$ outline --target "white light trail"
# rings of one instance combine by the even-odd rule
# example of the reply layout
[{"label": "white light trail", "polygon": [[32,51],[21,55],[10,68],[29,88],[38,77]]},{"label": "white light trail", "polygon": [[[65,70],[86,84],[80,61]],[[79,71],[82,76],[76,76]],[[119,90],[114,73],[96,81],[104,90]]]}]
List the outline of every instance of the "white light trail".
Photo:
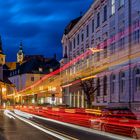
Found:
[{"label": "white light trail", "polygon": [[11,115],[8,113],[11,111],[8,110],[4,110],[4,115],[5,115],[11,119],[16,119]]},{"label": "white light trail", "polygon": [[[39,129],[37,130],[41,130],[41,131],[46,133],[59,139],[64,140],[79,140],[75,138],[64,134],[59,132],[56,132],[56,131],[45,128],[45,126],[43,129],[43,126],[41,126],[38,124],[24,118],[20,117],[20,115],[21,117],[23,114],[24,117],[27,116],[25,117],[30,116],[31,118],[32,115],[28,113],[26,113],[19,111],[19,112],[16,110],[13,111],[15,112],[15,113],[12,112],[9,111],[8,113],[22,121],[32,126],[33,127]],[[17,113],[20,114],[19,116],[15,114],[16,113]]]},{"label": "white light trail", "polygon": [[[125,139],[130,140],[134,140],[134,139],[126,137],[113,134],[101,131],[99,131],[92,129],[80,126],[76,125],[63,122],[51,119],[47,118],[46,118],[32,114],[29,114],[33,116],[31,117],[33,117],[44,120],[49,121],[63,125],[76,129],[88,132],[95,134],[98,134],[99,135],[108,137],[113,138],[117,140],[127,140]],[[30,113],[25,113],[28,114]]]}]

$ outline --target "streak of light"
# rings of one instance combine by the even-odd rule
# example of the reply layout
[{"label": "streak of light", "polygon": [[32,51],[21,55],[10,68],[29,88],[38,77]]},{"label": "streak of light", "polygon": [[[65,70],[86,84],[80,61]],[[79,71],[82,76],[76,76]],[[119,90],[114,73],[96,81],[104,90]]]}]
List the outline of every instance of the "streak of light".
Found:
[{"label": "streak of light", "polygon": [[[48,130],[42,127],[36,123],[33,123],[33,122],[21,117],[9,111],[10,114],[22,121],[32,126],[33,127],[39,129],[37,130],[41,130],[41,131],[46,133],[50,135],[60,139],[63,140],[79,140],[75,138],[64,134],[57,132],[57,134],[54,130],[54,133],[52,129],[51,132],[48,128]],[[32,115],[28,113],[24,113],[24,116],[26,114],[27,115],[31,115],[32,117]],[[16,113],[18,112],[14,110],[15,113]]]},{"label": "streak of light", "polygon": [[13,116],[9,114],[11,112],[8,110],[4,110],[4,115],[10,118],[11,119],[15,119]]},{"label": "streak of light", "polygon": [[[125,140],[126,138],[126,137],[113,134],[108,133],[106,132],[102,132],[102,133],[99,131],[84,127],[76,125],[63,122],[51,119],[47,118],[46,118],[32,114],[33,117],[44,120],[52,122],[66,126],[76,129],[88,132],[95,134],[96,134],[108,137],[113,138],[117,140]],[[127,138],[127,140],[134,140],[131,138]],[[28,112],[27,114],[29,114]]]},{"label": "streak of light", "polygon": [[93,78],[96,78],[98,76],[94,75],[92,76],[91,76],[84,78],[80,79],[83,81]]}]

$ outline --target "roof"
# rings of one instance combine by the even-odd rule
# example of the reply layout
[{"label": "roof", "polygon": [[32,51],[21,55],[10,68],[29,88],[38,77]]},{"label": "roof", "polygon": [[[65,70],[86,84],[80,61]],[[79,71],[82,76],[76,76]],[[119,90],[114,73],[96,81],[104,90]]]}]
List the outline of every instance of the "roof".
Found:
[{"label": "roof", "polygon": [[16,69],[16,67],[17,63],[15,62],[6,62],[6,67],[7,65],[8,69],[13,70],[11,69]]},{"label": "roof", "polygon": [[45,59],[40,59],[40,56],[39,58],[37,57],[33,57],[29,59],[28,60],[23,62],[24,63],[19,64],[17,63],[16,69],[11,70],[10,72],[12,72],[12,75],[10,76],[13,76],[21,74],[45,74],[50,73],[50,69],[56,70],[57,69],[60,67],[60,63],[55,59],[53,58],[47,59],[47,60],[46,62],[46,58],[42,57]]},{"label": "roof", "polygon": [[64,33],[65,35],[69,33],[72,29],[78,22],[82,17],[83,16],[81,16],[77,18],[72,20],[66,27]]}]

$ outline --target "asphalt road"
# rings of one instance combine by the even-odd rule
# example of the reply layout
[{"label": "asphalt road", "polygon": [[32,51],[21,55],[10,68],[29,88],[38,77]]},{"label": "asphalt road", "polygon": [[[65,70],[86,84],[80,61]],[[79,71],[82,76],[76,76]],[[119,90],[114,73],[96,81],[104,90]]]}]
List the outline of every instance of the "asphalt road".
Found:
[{"label": "asphalt road", "polygon": [[0,140],[56,140],[58,139],[45,133],[23,122],[18,119],[11,119],[3,114],[3,111],[0,111]]},{"label": "asphalt road", "polygon": [[[36,128],[14,116],[15,118],[16,119],[12,119],[4,115],[2,111],[0,111],[0,140],[57,140],[59,139],[54,136],[50,135],[43,131]],[[68,126],[45,120],[40,119],[35,117],[29,119],[25,118],[24,119],[26,120],[33,123],[42,128],[48,130],[56,132],[59,134],[63,134],[64,136],[68,136],[67,138],[69,137],[69,140],[117,140],[116,138],[112,138],[98,134],[85,131],[74,128]],[[66,140],[64,137],[62,140]],[[71,136],[73,139],[70,138]],[[123,139],[126,140],[128,139]]]}]

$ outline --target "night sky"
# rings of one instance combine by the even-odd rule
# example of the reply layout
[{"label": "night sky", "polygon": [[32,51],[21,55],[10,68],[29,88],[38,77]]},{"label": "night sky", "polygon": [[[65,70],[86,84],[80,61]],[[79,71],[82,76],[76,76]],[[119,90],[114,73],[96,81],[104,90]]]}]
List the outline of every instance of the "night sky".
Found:
[{"label": "night sky", "polygon": [[94,0],[4,0],[0,0],[0,34],[2,37],[4,53],[6,54],[7,61],[15,61],[16,59],[16,54],[19,48],[19,44],[22,40],[24,48],[25,55],[26,54],[41,54],[47,57],[53,56],[55,52],[56,53],[59,60],[62,56],[62,48],[61,41],[64,29],[69,22],[73,19],[79,16],[81,16],[80,15],[81,10],[84,14],[90,6],[93,1]]}]

